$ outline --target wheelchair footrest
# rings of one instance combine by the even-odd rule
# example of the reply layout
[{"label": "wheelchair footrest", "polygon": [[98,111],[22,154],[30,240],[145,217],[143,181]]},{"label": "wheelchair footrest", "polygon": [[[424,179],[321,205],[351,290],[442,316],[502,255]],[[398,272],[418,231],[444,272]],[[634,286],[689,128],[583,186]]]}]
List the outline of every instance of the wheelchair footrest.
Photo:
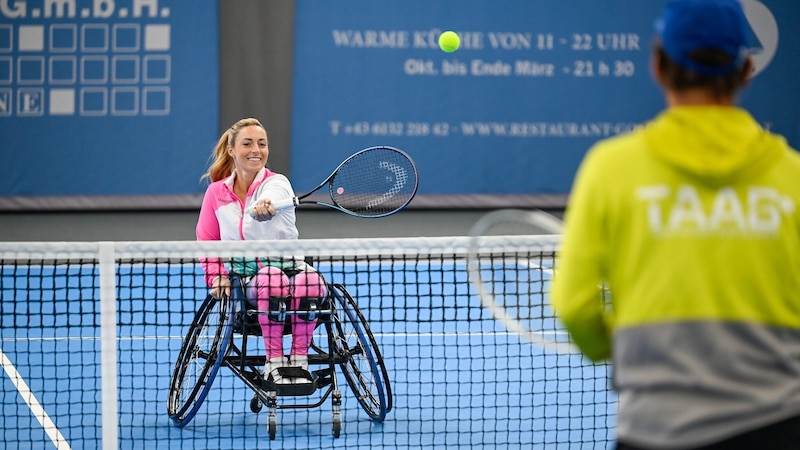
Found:
[{"label": "wheelchair footrest", "polygon": [[278,372],[283,378],[300,379],[305,379],[312,383],[312,377],[310,373],[306,370],[301,367],[288,366],[276,368]]},{"label": "wheelchair footrest", "polygon": [[316,385],[312,382],[307,382],[296,384],[295,383],[289,384],[278,384],[272,385],[278,396],[308,396],[312,394],[316,391]]},{"label": "wheelchair footrest", "polygon": [[316,379],[310,372],[300,367],[281,367],[276,370],[284,380],[284,383],[274,383],[270,380],[267,384],[268,390],[274,390],[278,396],[307,396],[312,394],[317,390]]}]

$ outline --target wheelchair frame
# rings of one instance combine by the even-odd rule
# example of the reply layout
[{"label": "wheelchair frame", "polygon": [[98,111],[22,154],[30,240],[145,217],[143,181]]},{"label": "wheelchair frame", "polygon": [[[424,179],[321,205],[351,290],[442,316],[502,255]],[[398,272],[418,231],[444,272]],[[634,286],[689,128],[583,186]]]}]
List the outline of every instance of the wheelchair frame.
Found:
[{"label": "wheelchair frame", "polygon": [[[287,315],[315,313],[320,316],[317,327],[325,327],[327,341],[324,346],[312,339],[308,361],[313,383],[278,385],[264,379],[265,355],[247,355],[247,337],[262,335],[256,315],[268,313],[248,305],[244,295],[216,299],[208,295],[199,308],[183,342],[172,375],[167,404],[167,412],[174,425],[180,427],[187,425],[194,417],[208,394],[220,367],[227,367],[253,391],[254,395],[250,402],[250,410],[257,414],[265,404],[268,409],[268,428],[270,439],[275,440],[277,433],[277,410],[282,409],[319,407],[330,398],[332,403],[332,434],[338,438],[342,428],[341,404],[342,398],[336,370],[338,366],[362,408],[372,421],[381,423],[392,408],[392,394],[387,371],[376,341],[364,316],[347,290],[341,284],[327,284],[326,295],[319,309],[308,311],[288,311],[284,303],[278,313]],[[309,396],[324,388],[318,401],[311,403],[281,403],[278,398]]]}]

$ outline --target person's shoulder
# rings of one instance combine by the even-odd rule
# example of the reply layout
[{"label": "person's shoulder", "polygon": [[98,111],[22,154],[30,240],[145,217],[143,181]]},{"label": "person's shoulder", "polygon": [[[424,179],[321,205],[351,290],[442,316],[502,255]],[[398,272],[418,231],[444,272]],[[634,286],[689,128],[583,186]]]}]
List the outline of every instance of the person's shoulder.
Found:
[{"label": "person's shoulder", "polygon": [[268,169],[258,183],[256,189],[260,191],[265,189],[272,190],[280,190],[285,192],[292,193],[293,191],[292,185],[287,177],[282,174],[270,171]]},{"label": "person's shoulder", "polygon": [[265,168],[265,171],[262,179],[262,183],[283,183],[290,184],[288,177],[281,173],[275,172]]},{"label": "person's shoulder", "polygon": [[590,148],[589,152],[593,158],[611,159],[624,158],[630,158],[634,154],[642,151],[645,147],[645,140],[642,129],[638,128],[614,136],[603,139],[597,142]]},{"label": "person's shoulder", "polygon": [[785,155],[796,163],[800,165],[800,152],[797,148],[793,148],[788,142],[784,136],[777,134],[767,132],[772,145],[779,148]]},{"label": "person's shoulder", "polygon": [[215,181],[209,183],[207,187],[207,191],[215,191],[221,189],[228,177],[226,177],[219,180]]},{"label": "person's shoulder", "polygon": [[786,169],[793,173],[800,173],[800,153],[797,149],[793,148],[786,143],[783,146],[781,153],[783,157],[780,164],[786,167]]},{"label": "person's shoulder", "polygon": [[762,130],[756,145],[765,151],[767,151],[776,156],[781,158],[781,163],[787,163],[796,167],[800,168],[800,151],[792,147],[784,136],[767,130]]},{"label": "person's shoulder", "polygon": [[280,173],[268,171],[266,178],[267,180],[278,181],[288,181],[288,177],[285,175]]}]

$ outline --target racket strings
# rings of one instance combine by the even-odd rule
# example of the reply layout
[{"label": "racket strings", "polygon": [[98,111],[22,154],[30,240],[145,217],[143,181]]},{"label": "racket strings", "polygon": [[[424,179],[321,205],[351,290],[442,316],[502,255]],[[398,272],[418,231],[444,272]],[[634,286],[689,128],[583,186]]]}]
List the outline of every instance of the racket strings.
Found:
[{"label": "racket strings", "polygon": [[342,165],[330,181],[330,191],[331,197],[337,206],[364,216],[376,216],[388,214],[405,206],[415,196],[417,185],[417,174],[413,162],[404,154],[394,149],[382,147],[358,154]]}]

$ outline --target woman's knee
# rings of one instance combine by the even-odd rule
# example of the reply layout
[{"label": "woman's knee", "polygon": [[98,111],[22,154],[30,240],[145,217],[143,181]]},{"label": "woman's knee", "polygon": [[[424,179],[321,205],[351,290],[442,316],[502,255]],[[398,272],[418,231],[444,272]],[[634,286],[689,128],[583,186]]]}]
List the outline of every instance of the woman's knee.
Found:
[{"label": "woman's knee", "polygon": [[322,276],[318,273],[314,271],[304,271],[294,276],[291,281],[294,298],[307,297],[323,297],[325,294],[325,282]]},{"label": "woman's knee", "polygon": [[288,277],[278,268],[268,266],[261,269],[250,281],[247,289],[249,302],[254,305],[260,310],[268,310],[272,311],[270,299],[277,298],[282,298],[286,299],[290,295],[290,291]]},{"label": "woman's knee", "polygon": [[302,313],[297,315],[299,319],[308,322],[314,322],[317,318],[317,312],[325,295],[325,282],[321,275],[314,271],[305,271],[294,276],[291,281],[292,285],[292,297],[293,309]]}]

